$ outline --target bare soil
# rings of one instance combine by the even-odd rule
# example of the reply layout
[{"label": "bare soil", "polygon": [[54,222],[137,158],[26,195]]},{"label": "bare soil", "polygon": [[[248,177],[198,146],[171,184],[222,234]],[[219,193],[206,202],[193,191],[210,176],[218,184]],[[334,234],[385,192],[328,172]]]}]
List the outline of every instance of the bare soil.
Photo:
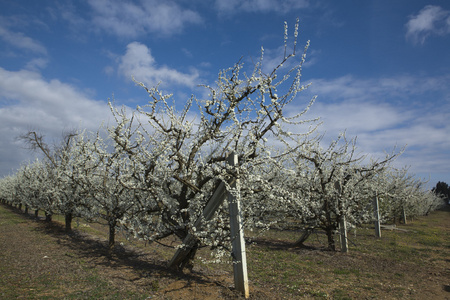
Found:
[{"label": "bare soil", "polygon": [[[101,236],[85,233],[80,225],[72,234],[65,234],[63,223],[55,222],[47,223],[24,214],[18,210],[0,205],[0,299],[240,299],[244,298],[233,288],[233,275],[230,265],[213,266],[198,262],[192,271],[174,272],[167,268],[167,262],[173,254],[174,250],[158,244],[147,246],[119,242],[112,257],[106,255],[106,240]],[[354,245],[350,244],[350,253],[330,252],[322,248],[323,242],[320,234],[312,238],[307,249],[291,248],[297,233],[272,232],[252,239],[247,248],[251,299],[450,299],[450,211],[436,213],[431,217],[424,217],[402,227],[405,231],[384,231],[382,239],[375,239],[371,230],[361,230],[354,238]],[[436,232],[437,237],[431,240],[429,232]],[[208,255],[205,251],[199,255]]]}]

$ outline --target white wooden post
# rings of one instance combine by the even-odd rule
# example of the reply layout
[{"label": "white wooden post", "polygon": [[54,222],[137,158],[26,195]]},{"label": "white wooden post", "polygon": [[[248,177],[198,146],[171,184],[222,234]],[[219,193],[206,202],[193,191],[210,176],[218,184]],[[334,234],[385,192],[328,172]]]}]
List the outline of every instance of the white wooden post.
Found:
[{"label": "white wooden post", "polygon": [[[233,268],[234,272],[234,281],[236,290],[237,290],[243,293],[245,298],[249,297],[248,279],[245,244],[244,235],[242,214],[240,208],[240,199],[231,193],[228,196],[230,219],[230,226],[232,245]],[[233,153],[228,159],[228,163],[233,166],[238,165],[238,159],[237,155]],[[239,182],[236,180],[232,185],[233,188],[239,189]]]},{"label": "white wooden post", "polygon": [[374,209],[375,227],[375,233],[376,237],[380,238],[381,236],[380,218],[379,213],[379,204],[377,194],[375,194],[374,200],[373,205],[374,203]]},{"label": "white wooden post", "polygon": [[403,223],[406,224],[407,224],[407,221],[405,207],[403,203],[402,208],[402,213]]},{"label": "white wooden post", "polygon": [[[339,224],[340,233],[340,237],[341,251],[347,253],[348,251],[348,243],[347,232],[345,215],[343,214],[342,213]],[[342,192],[341,185],[339,181],[336,181],[335,183],[335,187],[337,190],[339,194],[339,197],[342,197]]]},{"label": "white wooden post", "polygon": [[339,225],[340,231],[340,235],[341,251],[345,253],[349,252],[348,251],[348,243],[347,232],[345,216],[343,215],[341,218]]},{"label": "white wooden post", "polygon": [[[249,297],[248,279],[247,270],[244,234],[243,229],[242,214],[240,210],[240,202],[238,198],[227,192],[225,184],[221,182],[213,194],[203,211],[203,218],[201,217],[197,219],[194,225],[197,229],[202,227],[203,220],[209,220],[213,217],[216,210],[218,209],[228,195],[230,219],[230,225],[232,245],[232,250],[235,288],[243,293],[246,299]],[[169,263],[169,267],[177,266],[187,257],[194,246],[197,240],[195,236],[189,233],[183,241],[184,247],[178,249]],[[238,158],[236,154],[232,153],[228,158],[228,163],[234,167],[238,164]],[[233,179],[229,183],[232,188],[238,186],[237,180]]]}]

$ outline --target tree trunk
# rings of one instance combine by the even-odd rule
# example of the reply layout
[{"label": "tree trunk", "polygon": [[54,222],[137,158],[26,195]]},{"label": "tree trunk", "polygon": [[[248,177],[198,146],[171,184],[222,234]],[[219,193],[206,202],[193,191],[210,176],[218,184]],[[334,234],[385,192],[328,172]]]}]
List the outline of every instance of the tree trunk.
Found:
[{"label": "tree trunk", "polygon": [[199,244],[199,240],[194,236],[183,231],[181,231],[176,235],[183,241],[184,247],[178,249],[175,254],[172,258],[168,265],[170,268],[178,271],[182,271],[185,267],[192,268],[193,266],[193,259],[196,253]]},{"label": "tree trunk", "polygon": [[34,212],[35,216],[35,218],[38,219],[38,216],[39,210],[35,210],[35,214]]},{"label": "tree trunk", "polygon": [[326,228],[326,232],[328,243],[328,249],[332,251],[336,251],[336,248],[334,236],[334,229],[330,227],[328,227]]},{"label": "tree trunk", "polygon": [[115,234],[117,221],[115,219],[109,221],[109,232],[108,251],[108,255],[111,256],[114,248],[115,242]]},{"label": "tree trunk", "polygon": [[45,212],[45,221],[47,222],[51,222],[52,220],[52,214],[50,213]]},{"label": "tree trunk", "polygon": [[25,207],[24,214],[28,214],[28,207],[26,204]]},{"label": "tree trunk", "polygon": [[181,260],[174,261],[169,267],[176,270],[181,271],[185,268],[187,268],[191,271],[194,265],[193,261],[197,251],[198,247],[198,243],[196,243],[193,248],[188,249],[188,254]]},{"label": "tree trunk", "polygon": [[67,232],[71,232],[72,228],[71,227],[73,217],[72,213],[66,213],[65,216],[65,231]]},{"label": "tree trunk", "polygon": [[313,228],[307,228],[300,238],[295,242],[293,246],[296,247],[300,247],[304,246],[303,244],[309,237],[312,233],[313,232]]}]

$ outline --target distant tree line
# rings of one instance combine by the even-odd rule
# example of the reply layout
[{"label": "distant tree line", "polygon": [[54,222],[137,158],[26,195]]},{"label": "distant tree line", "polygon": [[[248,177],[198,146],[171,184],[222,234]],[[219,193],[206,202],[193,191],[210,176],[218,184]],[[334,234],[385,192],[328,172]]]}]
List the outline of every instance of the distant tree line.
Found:
[{"label": "distant tree line", "polygon": [[450,188],[448,184],[444,182],[439,181],[436,185],[432,190],[436,195],[442,197],[445,203],[448,204],[449,204],[450,198]]}]

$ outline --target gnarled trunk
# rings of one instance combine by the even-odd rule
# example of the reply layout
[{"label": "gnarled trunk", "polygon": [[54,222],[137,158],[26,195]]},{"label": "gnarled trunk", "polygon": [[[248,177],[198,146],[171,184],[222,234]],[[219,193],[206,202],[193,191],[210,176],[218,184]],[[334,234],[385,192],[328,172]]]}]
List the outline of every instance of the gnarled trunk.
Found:
[{"label": "gnarled trunk", "polygon": [[304,246],[303,244],[309,237],[312,233],[314,229],[312,228],[306,228],[305,231],[299,239],[295,242],[293,246],[296,247],[300,247]]},{"label": "gnarled trunk", "polygon": [[185,252],[181,255],[171,261],[169,267],[176,270],[181,271],[185,268],[187,268],[192,271],[193,265],[193,261],[195,257],[198,247],[198,240],[194,245],[193,247],[186,248]]}]

